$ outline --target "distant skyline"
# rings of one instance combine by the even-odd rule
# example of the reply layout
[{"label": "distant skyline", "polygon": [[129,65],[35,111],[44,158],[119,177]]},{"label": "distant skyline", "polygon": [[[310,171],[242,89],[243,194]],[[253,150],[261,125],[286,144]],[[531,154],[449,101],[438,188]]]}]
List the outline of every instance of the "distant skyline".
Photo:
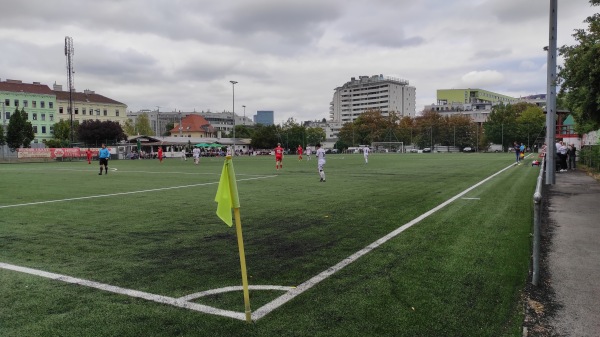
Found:
[{"label": "distant skyline", "polygon": [[[486,0],[424,1],[390,0],[304,0],[300,1],[250,0],[210,1],[92,0],[20,0],[5,6],[0,24],[0,44],[4,47],[0,64],[0,78],[61,85],[68,90],[64,45],[65,35],[74,40],[74,84],[77,91],[88,89],[128,105],[128,110],[150,109],[219,112],[232,110],[232,80],[238,81],[235,87],[236,114],[242,111],[245,104],[247,116],[254,116],[258,110],[273,110],[276,124],[293,117],[298,121],[329,119],[329,109],[334,90],[354,77],[381,74],[408,80],[416,89],[417,112],[421,111],[425,105],[435,103],[436,89],[479,88],[515,97],[546,93],[546,53],[542,48],[548,44],[549,1]],[[558,2],[558,45],[573,45],[573,30],[585,28],[584,19],[596,12],[587,0]]]}]

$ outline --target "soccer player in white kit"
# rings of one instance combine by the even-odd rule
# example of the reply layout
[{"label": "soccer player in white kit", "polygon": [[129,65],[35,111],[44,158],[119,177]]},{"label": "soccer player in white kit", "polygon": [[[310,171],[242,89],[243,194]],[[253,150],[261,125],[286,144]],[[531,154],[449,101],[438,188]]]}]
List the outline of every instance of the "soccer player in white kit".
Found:
[{"label": "soccer player in white kit", "polygon": [[193,150],[193,154],[194,162],[197,166],[198,165],[200,158],[200,149],[196,147]]},{"label": "soccer player in white kit", "polygon": [[325,157],[325,150],[321,148],[321,144],[317,142],[316,147],[316,156],[318,160],[318,169],[320,177],[320,182],[325,182],[325,174],[323,168],[326,162]]},{"label": "soccer player in white kit", "polygon": [[306,148],[306,154],[307,160],[311,160],[311,156],[312,152],[311,148],[308,145]]},{"label": "soccer player in white kit", "polygon": [[368,164],[368,158],[370,150],[368,147],[364,147],[363,149],[363,153],[365,162],[365,164]]}]

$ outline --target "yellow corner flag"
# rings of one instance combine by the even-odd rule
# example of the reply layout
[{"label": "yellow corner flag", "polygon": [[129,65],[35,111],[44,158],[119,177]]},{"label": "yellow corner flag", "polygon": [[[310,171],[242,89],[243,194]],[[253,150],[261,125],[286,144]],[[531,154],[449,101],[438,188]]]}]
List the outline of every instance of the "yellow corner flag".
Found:
[{"label": "yellow corner flag", "polygon": [[237,186],[233,164],[231,156],[227,156],[223,167],[215,200],[218,204],[216,213],[221,220],[231,227],[233,224],[231,208],[240,208]]},{"label": "yellow corner flag", "polygon": [[249,288],[247,275],[243,239],[241,222],[239,210],[240,206],[236,180],[233,164],[231,156],[227,156],[223,167],[215,200],[218,204],[216,213],[221,220],[231,227],[233,225],[232,212],[233,207],[235,219],[241,270],[245,308],[245,316],[248,323],[252,322],[249,295]]}]

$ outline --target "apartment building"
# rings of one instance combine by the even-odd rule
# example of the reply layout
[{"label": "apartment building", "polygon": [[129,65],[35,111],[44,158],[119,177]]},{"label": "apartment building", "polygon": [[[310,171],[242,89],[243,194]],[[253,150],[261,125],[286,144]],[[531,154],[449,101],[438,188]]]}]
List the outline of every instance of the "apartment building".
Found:
[{"label": "apartment building", "polygon": [[352,77],[350,81],[339,87],[335,88],[333,98],[330,104],[330,121],[345,123],[353,121],[364,112],[371,109],[376,109],[381,111],[382,115],[388,116],[390,112],[394,112],[400,117],[408,116],[415,117],[416,113],[416,88],[409,85],[409,81],[381,75],[359,76],[359,78]]},{"label": "apartment building", "polygon": [[40,83],[41,82],[24,83],[20,80],[14,80],[8,79],[4,81],[0,81],[0,101],[2,112],[2,126],[6,127],[9,123],[10,118],[15,111],[23,109],[28,115],[28,119],[32,125],[35,137],[32,143],[40,143],[53,137],[53,124],[57,122],[56,109],[56,95],[48,86]]},{"label": "apartment building", "polygon": [[80,123],[86,120],[90,120],[111,121],[118,122],[123,126],[128,117],[126,112],[127,105],[115,100],[96,93],[91,90],[84,90],[84,92],[75,92],[63,91],[61,85],[54,84],[53,88],[53,92],[56,97],[57,113],[57,119],[71,121],[71,115],[69,109],[69,104],[72,99],[73,114],[72,115],[73,121],[79,121]]}]

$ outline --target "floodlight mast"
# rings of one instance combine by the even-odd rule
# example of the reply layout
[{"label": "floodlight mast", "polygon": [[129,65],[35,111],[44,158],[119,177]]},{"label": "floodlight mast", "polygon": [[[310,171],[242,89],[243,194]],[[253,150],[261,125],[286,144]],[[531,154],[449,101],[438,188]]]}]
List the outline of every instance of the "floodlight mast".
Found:
[{"label": "floodlight mast", "polygon": [[68,111],[70,115],[70,130],[71,146],[74,141],[73,116],[73,103],[72,94],[74,90],[74,81],[73,76],[74,72],[73,67],[73,58],[74,52],[73,39],[67,35],[65,38],[65,50],[67,73],[68,77],[69,97],[69,102]]}]

